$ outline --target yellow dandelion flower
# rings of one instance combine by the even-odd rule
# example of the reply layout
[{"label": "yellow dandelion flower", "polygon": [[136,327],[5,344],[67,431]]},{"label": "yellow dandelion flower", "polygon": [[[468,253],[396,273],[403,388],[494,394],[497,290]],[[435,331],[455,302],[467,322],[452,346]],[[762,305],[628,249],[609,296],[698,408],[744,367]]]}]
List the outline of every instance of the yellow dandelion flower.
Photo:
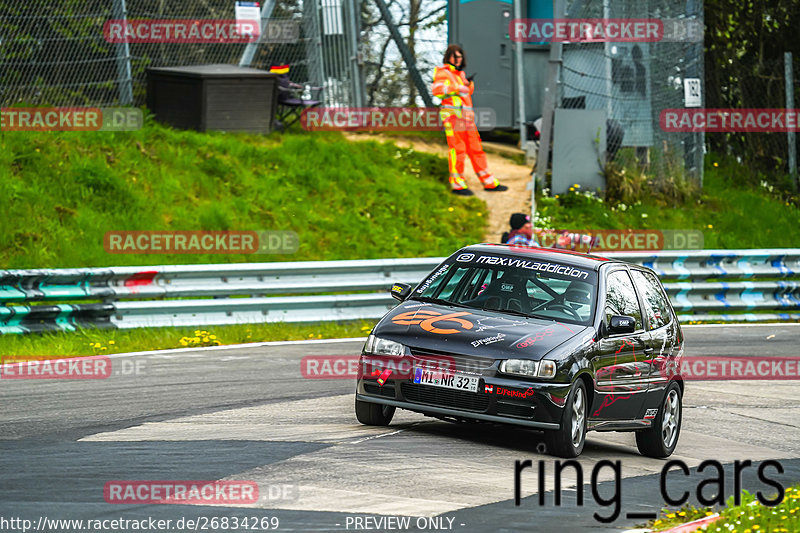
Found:
[{"label": "yellow dandelion flower", "polygon": [[714,162],[713,165],[714,167],[718,167],[719,166],[717,162]]},{"label": "yellow dandelion flower", "polygon": [[200,331],[199,330],[195,330],[194,333],[195,336],[200,335]]},{"label": "yellow dandelion flower", "polygon": [[308,336],[309,338],[313,338],[314,336],[313,332],[312,334],[309,334]]},{"label": "yellow dandelion flower", "polygon": [[686,512],[684,511],[682,511],[677,514],[680,516],[686,516]]},{"label": "yellow dandelion flower", "polygon": [[182,346],[187,346],[188,344],[188,342],[184,339],[186,338],[183,338],[179,341]]},{"label": "yellow dandelion flower", "polygon": [[115,343],[115,341],[113,340],[109,340],[108,343],[110,345],[114,345]]},{"label": "yellow dandelion flower", "polygon": [[707,227],[707,229],[713,229],[713,225],[712,224],[708,224]]},{"label": "yellow dandelion flower", "polygon": [[449,212],[453,212],[454,210],[454,208],[453,207],[449,207],[448,210]]},{"label": "yellow dandelion flower", "polygon": [[477,212],[477,215],[478,217],[482,217],[483,215],[483,214],[479,212],[478,214]]},{"label": "yellow dandelion flower", "polygon": [[666,515],[668,519],[669,518],[675,518],[676,515],[673,513],[671,513]]},{"label": "yellow dandelion flower", "polygon": [[209,342],[209,337],[203,337],[202,340],[202,342]]},{"label": "yellow dandelion flower", "polygon": [[101,351],[104,351],[108,349],[105,347],[101,347]]},{"label": "yellow dandelion flower", "polygon": [[217,340],[217,336],[215,335],[209,335],[209,339],[215,340],[216,338]]}]

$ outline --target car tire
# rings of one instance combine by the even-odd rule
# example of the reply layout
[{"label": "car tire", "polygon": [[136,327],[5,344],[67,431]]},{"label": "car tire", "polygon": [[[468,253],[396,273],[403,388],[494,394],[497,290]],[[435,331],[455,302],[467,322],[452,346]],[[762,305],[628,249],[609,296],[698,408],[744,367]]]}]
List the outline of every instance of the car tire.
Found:
[{"label": "car tire", "polygon": [[582,379],[577,379],[573,384],[568,395],[559,430],[548,430],[545,434],[545,441],[548,453],[559,457],[572,458],[578,457],[583,451],[586,433],[588,408],[586,388]]},{"label": "car tire", "polygon": [[672,381],[668,386],[658,412],[651,428],[636,432],[636,441],[638,449],[642,455],[655,458],[666,458],[672,454],[678,442],[682,419],[682,394],[678,382]]},{"label": "car tire", "polygon": [[367,402],[355,399],[355,412],[358,421],[364,425],[381,426],[386,426],[390,424],[396,409],[395,407],[382,404]]}]

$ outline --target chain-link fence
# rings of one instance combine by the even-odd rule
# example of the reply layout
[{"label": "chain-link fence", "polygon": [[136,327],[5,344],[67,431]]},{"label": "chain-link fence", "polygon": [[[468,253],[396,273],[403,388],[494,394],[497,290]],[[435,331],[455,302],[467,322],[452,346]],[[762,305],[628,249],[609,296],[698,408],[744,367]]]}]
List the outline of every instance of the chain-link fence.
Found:
[{"label": "chain-link fence", "polygon": [[[786,63],[784,57],[761,57],[755,61],[743,61],[736,64],[728,65],[728,69],[735,70],[732,83],[719,83],[714,79],[707,79],[707,108],[769,109],[787,108],[787,93]],[[731,133],[708,133],[708,144],[713,151],[735,157],[755,172],[773,172],[788,173],[788,142],[790,137],[784,132],[765,133],[757,132],[733,132]],[[791,57],[791,74],[793,79],[789,81],[789,86],[794,96],[794,107],[797,108],[800,101],[800,85],[798,81],[798,68],[800,64],[797,57]],[[720,69],[715,69],[714,74],[718,74]]]},{"label": "chain-link fence", "polygon": [[685,107],[684,79],[703,79],[703,38],[672,39],[666,34],[677,28],[703,28],[702,2],[620,0],[608,1],[571,0],[566,3],[566,19],[646,19],[662,22],[665,33],[664,39],[635,42],[577,42],[564,44],[557,107],[606,110],[609,154],[621,166],[635,165],[644,170],[656,182],[684,177],[702,184],[703,133],[667,133],[660,128],[659,118],[662,110]]},{"label": "chain-link fence", "polygon": [[323,88],[319,96],[328,105],[353,105],[360,82],[353,67],[358,22],[354,0],[267,0],[261,8],[267,11],[271,22],[295,22],[299,27],[299,35],[295,42],[271,42],[265,32],[257,45],[226,42],[159,42],[116,44],[108,41],[103,27],[109,20],[203,20],[230,21],[235,19],[233,0],[204,0],[193,2],[170,0],[64,0],[57,2],[38,0],[0,0],[0,105],[23,103],[37,105],[90,105],[143,104],[145,100],[145,74],[148,67],[206,64],[240,64],[265,69],[273,65],[290,65],[290,78],[295,82]]}]

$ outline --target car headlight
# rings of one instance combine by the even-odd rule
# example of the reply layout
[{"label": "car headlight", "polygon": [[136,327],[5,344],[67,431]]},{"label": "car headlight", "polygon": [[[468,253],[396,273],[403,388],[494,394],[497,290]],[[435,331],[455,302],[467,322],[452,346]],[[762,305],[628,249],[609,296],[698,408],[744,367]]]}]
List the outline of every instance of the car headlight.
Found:
[{"label": "car headlight", "polygon": [[522,375],[532,377],[536,377],[537,373],[538,361],[515,359],[509,359],[501,362],[499,370],[504,373]]},{"label": "car headlight", "polygon": [[501,362],[499,368],[500,372],[511,374],[520,375],[528,377],[551,378],[556,375],[556,364],[552,361],[537,361],[517,359],[509,359]]},{"label": "car headlight", "polygon": [[370,335],[365,346],[365,353],[373,355],[403,356],[405,353],[405,347],[403,344],[393,341],[377,337],[374,335]]}]

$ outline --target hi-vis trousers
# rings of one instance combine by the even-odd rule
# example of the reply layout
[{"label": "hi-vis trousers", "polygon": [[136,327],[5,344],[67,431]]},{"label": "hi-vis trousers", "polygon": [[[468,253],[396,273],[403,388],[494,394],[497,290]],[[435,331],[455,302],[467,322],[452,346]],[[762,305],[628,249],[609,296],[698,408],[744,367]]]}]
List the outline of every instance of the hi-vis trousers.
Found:
[{"label": "hi-vis trousers", "polygon": [[463,177],[466,157],[467,155],[484,188],[495,188],[499,183],[488,170],[487,161],[477,129],[471,117],[471,110],[463,110],[463,118],[456,115],[462,115],[462,111],[441,110],[441,114],[449,150],[448,156],[449,168],[449,180],[453,190],[459,190],[469,188]]}]

